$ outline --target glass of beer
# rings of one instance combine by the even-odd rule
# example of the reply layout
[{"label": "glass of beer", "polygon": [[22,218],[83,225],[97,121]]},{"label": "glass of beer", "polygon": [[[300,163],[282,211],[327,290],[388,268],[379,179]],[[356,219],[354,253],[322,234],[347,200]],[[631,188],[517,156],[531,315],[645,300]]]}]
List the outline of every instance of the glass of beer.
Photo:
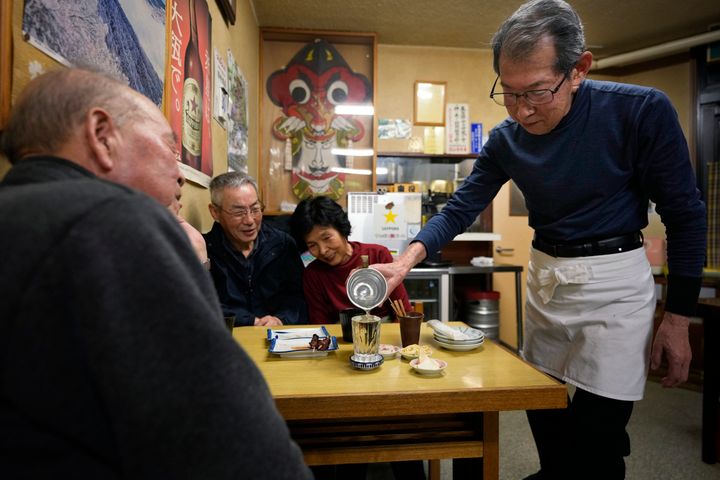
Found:
[{"label": "glass of beer", "polygon": [[354,355],[353,359],[358,362],[363,363],[369,363],[377,361],[379,355],[380,335],[381,321],[380,317],[374,315],[366,314],[352,317],[352,328]]}]

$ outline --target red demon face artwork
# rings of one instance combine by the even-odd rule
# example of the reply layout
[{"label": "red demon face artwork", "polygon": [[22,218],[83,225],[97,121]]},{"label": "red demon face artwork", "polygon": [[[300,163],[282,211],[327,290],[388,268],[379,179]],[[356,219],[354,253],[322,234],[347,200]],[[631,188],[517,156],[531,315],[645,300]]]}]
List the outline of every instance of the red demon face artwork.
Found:
[{"label": "red demon face artwork", "polygon": [[318,39],[314,42],[306,44],[285,67],[272,73],[267,80],[267,92],[273,103],[281,108],[283,114],[272,123],[272,130],[274,137],[286,143],[287,155],[292,155],[292,190],[300,200],[317,195],[325,195],[337,200],[345,193],[345,175],[337,171],[337,167],[345,167],[345,157],[331,153],[334,148],[345,148],[364,137],[365,131],[361,123],[351,116],[335,114],[335,106],[341,104],[363,104],[371,100],[371,84],[364,75],[353,72],[338,51],[327,41]]}]

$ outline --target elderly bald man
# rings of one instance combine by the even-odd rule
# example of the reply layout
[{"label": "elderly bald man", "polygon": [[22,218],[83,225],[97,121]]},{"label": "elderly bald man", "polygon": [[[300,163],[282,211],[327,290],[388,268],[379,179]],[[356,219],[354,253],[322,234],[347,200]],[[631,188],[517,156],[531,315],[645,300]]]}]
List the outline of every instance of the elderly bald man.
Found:
[{"label": "elderly bald man", "polygon": [[178,169],[176,143],[171,128],[157,107],[148,99],[106,75],[80,69],[53,71],[32,81],[18,99],[2,139],[2,150],[14,165],[0,185],[0,341],[0,425],[0,470],[10,477],[37,478],[266,478],[285,479],[312,478],[298,447],[293,442],[258,369],[227,332],[214,288],[181,226],[168,209],[179,197],[183,178]]}]

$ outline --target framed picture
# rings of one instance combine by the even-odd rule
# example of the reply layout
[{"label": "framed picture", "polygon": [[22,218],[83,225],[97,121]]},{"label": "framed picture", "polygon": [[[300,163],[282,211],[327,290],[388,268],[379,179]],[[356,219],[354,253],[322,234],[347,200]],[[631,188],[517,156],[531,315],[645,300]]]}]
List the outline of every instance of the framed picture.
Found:
[{"label": "framed picture", "polygon": [[12,81],[12,6],[13,2],[6,2],[4,1],[0,3],[0,131],[2,131],[8,119],[10,112],[10,104]]},{"label": "framed picture", "polygon": [[345,206],[348,192],[375,191],[375,159],[374,142],[377,125],[373,105],[376,81],[376,37],[374,33],[349,33],[261,28],[260,75],[260,147],[258,180],[267,214],[289,214],[302,199],[317,196],[327,196]]},{"label": "framed picture", "polygon": [[421,126],[445,126],[446,99],[446,82],[422,81],[416,81],[414,91],[414,124]]},{"label": "framed picture", "polygon": [[220,10],[226,22],[233,25],[235,24],[236,16],[236,8],[237,0],[216,0]]}]

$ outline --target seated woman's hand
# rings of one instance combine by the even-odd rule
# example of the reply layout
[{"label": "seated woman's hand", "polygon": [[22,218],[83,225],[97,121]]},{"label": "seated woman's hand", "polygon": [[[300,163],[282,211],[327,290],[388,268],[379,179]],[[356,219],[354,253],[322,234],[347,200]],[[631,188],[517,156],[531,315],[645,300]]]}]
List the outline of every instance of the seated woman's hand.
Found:
[{"label": "seated woman's hand", "polygon": [[261,317],[257,317],[255,320],[255,326],[279,326],[283,325],[282,320],[277,317],[268,315]]}]

